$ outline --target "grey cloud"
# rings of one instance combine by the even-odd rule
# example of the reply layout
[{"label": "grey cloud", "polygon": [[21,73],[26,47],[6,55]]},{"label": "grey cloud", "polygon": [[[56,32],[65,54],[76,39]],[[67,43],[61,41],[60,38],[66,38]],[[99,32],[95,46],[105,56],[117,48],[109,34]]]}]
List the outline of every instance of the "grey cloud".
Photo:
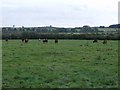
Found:
[{"label": "grey cloud", "polygon": [[3,25],[12,25],[14,24],[19,26],[24,25],[28,26],[45,25],[50,25],[50,24],[58,26],[80,26],[86,24],[92,25],[96,25],[105,24],[105,25],[110,24],[110,22],[111,20],[111,23],[115,23],[117,19],[109,20],[110,17],[115,17],[117,16],[117,12],[108,9],[108,12],[106,8],[106,10],[99,10],[96,8],[89,7],[87,4],[76,4],[59,2],[55,2],[48,4],[44,4],[44,5],[40,3],[33,3],[35,4],[30,3],[30,5],[25,3],[20,3],[20,4],[16,2],[17,4],[9,2],[10,3],[4,3],[2,10],[3,8],[2,20],[3,18]]}]

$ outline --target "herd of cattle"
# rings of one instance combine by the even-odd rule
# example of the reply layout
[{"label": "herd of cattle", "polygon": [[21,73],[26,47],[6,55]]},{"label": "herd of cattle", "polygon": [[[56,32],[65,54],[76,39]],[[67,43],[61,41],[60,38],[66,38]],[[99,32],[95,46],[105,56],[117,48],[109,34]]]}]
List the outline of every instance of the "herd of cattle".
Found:
[{"label": "herd of cattle", "polygon": [[[42,42],[44,43],[48,43],[48,39],[43,39]],[[28,39],[22,39],[22,42],[28,43]],[[58,39],[55,39],[54,42],[57,43],[58,43]],[[41,39],[38,40],[41,41]]]},{"label": "herd of cattle", "polygon": [[[29,40],[27,39],[22,39],[22,42],[27,43],[28,43]],[[48,43],[48,39],[43,39],[42,42],[44,43]],[[103,40],[103,44],[107,44],[107,40],[105,40],[107,39]],[[93,43],[97,43],[99,41],[97,39],[93,41]],[[55,39],[54,42],[57,43],[58,43],[58,39]],[[8,42],[8,39],[6,39],[6,42]],[[38,40],[41,41],[41,39]]]},{"label": "herd of cattle", "polygon": [[[24,43],[28,43],[29,40],[27,39],[22,39],[23,44]],[[44,43],[48,43],[48,39],[43,39],[42,42]],[[55,39],[54,42],[57,43],[58,43],[58,39]],[[8,42],[8,39],[4,40],[7,42]],[[41,39],[38,40],[41,41]]]},{"label": "herd of cattle", "polygon": [[[104,41],[103,39],[103,44],[107,44],[107,39],[105,39]],[[93,41],[93,43],[97,43],[99,41],[97,39]]]}]

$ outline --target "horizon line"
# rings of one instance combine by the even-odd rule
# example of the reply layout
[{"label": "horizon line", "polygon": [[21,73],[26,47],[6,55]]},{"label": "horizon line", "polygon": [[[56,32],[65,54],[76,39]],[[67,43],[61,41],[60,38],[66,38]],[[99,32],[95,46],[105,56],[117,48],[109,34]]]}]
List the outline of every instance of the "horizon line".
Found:
[{"label": "horizon line", "polygon": [[[85,26],[96,27],[104,26],[105,27],[109,27],[110,25],[109,26],[105,25],[100,25],[96,26],[98,25],[93,26],[87,25],[88,24],[81,26],[60,26],[48,25],[43,25],[39,26],[35,25],[37,26],[33,25],[35,26],[30,25],[32,26],[28,25],[30,26],[25,25],[27,26],[22,25],[22,26],[15,25],[11,25],[7,26],[8,25],[4,26],[0,26],[1,27],[55,27],[66,28],[70,28],[81,27]],[[119,25],[117,24],[110,24],[113,25]]]}]

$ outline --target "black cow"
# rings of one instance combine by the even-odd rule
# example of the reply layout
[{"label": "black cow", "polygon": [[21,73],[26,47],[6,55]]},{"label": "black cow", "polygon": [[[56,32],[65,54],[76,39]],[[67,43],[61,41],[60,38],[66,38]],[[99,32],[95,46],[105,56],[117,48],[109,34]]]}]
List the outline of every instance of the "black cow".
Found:
[{"label": "black cow", "polygon": [[26,41],[24,40],[26,39],[22,39],[22,42]]},{"label": "black cow", "polygon": [[55,39],[55,43],[58,43],[58,39]]},{"label": "black cow", "polygon": [[7,42],[8,42],[8,39],[4,40]]},{"label": "black cow", "polygon": [[96,38],[93,42],[93,43],[97,43],[98,41]]},{"label": "black cow", "polygon": [[44,43],[48,43],[48,39],[44,39],[43,42]]},{"label": "black cow", "polygon": [[25,39],[25,43],[28,43],[28,39]]}]

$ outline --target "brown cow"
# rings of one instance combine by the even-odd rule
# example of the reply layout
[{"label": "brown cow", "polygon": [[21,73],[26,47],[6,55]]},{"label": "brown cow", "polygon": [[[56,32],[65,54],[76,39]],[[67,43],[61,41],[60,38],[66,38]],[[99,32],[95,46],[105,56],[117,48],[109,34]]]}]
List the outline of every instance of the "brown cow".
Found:
[{"label": "brown cow", "polygon": [[103,44],[107,44],[107,40],[105,40],[104,39]]}]

